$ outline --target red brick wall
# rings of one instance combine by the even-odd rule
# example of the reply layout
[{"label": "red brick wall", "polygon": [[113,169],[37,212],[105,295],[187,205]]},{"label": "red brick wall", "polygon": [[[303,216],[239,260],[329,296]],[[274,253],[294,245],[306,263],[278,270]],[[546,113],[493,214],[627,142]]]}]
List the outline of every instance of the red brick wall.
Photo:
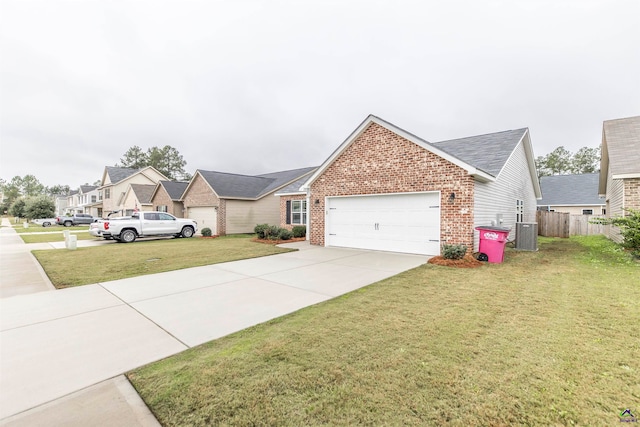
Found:
[{"label": "red brick wall", "polygon": [[[441,191],[441,243],[464,244],[473,248],[473,211],[474,181],[465,170],[432,153],[379,125],[371,123],[363,132],[324,172],[311,186],[311,196],[310,211],[311,218],[310,243],[324,246],[325,197],[332,196],[378,194],[410,192]],[[455,202],[449,203],[448,198],[451,192],[455,193]],[[321,202],[317,205],[313,202],[317,199]]]},{"label": "red brick wall", "polygon": [[630,208],[636,210],[640,210],[640,178],[628,178],[623,180],[624,184],[624,208]]},{"label": "red brick wall", "polygon": [[280,196],[280,227],[285,228],[292,231],[293,226],[298,225],[307,225],[305,224],[286,224],[286,202],[294,200],[304,200],[306,197],[306,195],[295,195],[291,196]]},{"label": "red brick wall", "polygon": [[185,208],[192,207],[219,206],[219,199],[205,180],[198,174],[190,185],[183,198],[183,201]]},{"label": "red brick wall", "polygon": [[167,206],[167,212],[179,218],[183,218],[183,206],[181,202],[174,202],[169,195],[164,187],[161,185],[151,201],[154,210],[156,210],[158,206]]}]

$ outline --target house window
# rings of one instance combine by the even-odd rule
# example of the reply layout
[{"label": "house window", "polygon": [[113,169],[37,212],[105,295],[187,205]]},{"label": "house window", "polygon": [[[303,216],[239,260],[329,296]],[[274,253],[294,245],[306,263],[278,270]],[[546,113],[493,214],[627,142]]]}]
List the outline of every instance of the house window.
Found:
[{"label": "house window", "polygon": [[96,201],[96,197],[97,196],[93,195],[91,197],[91,203],[96,203],[97,199]]},{"label": "house window", "polygon": [[602,208],[602,212],[601,213],[602,215],[606,215],[606,208]]},{"label": "house window", "polygon": [[110,199],[110,189],[105,189],[104,192],[104,198],[106,199]]},{"label": "house window", "polygon": [[523,222],[524,218],[524,201],[517,198],[516,203],[516,222]]},{"label": "house window", "polygon": [[156,210],[160,212],[168,212],[168,206],[164,205],[161,205],[156,207]]},{"label": "house window", "polygon": [[591,209],[583,209],[582,212],[583,215],[591,215],[593,214],[593,210]]},{"label": "house window", "polygon": [[98,193],[98,200],[101,201],[103,200],[103,193],[104,192],[100,191]]},{"label": "house window", "polygon": [[306,224],[306,218],[307,204],[306,200],[292,200],[291,203],[291,224]]}]

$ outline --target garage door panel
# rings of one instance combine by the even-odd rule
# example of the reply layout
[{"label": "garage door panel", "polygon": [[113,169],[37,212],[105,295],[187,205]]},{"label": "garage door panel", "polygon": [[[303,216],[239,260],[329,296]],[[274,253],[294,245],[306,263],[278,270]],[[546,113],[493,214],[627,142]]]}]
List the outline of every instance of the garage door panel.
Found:
[{"label": "garage door panel", "polygon": [[217,212],[215,207],[189,207],[187,213],[187,217],[196,221],[199,233],[202,229],[206,227],[210,228],[212,230],[212,234],[217,235]]},{"label": "garage door panel", "polygon": [[327,233],[327,245],[399,252],[437,255],[440,251],[440,222],[439,193],[413,193],[403,194],[329,198],[327,204],[328,208],[326,221]]}]

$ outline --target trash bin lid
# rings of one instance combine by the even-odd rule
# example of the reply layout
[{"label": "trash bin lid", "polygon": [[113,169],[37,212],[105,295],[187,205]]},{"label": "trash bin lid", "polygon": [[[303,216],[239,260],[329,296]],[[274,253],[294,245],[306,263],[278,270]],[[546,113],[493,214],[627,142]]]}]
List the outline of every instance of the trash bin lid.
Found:
[{"label": "trash bin lid", "polygon": [[474,228],[477,230],[485,230],[503,232],[509,232],[512,230],[509,228],[492,226],[479,226]]}]

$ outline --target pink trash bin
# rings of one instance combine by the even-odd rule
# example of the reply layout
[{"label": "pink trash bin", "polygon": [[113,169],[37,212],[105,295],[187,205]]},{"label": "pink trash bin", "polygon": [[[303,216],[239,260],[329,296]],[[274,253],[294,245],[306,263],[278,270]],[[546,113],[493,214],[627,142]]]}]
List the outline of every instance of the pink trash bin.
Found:
[{"label": "pink trash bin", "polygon": [[504,251],[510,229],[499,227],[485,226],[487,227],[478,227],[474,228],[479,231],[479,252],[487,255],[488,262],[493,263],[502,263],[504,258]]}]

